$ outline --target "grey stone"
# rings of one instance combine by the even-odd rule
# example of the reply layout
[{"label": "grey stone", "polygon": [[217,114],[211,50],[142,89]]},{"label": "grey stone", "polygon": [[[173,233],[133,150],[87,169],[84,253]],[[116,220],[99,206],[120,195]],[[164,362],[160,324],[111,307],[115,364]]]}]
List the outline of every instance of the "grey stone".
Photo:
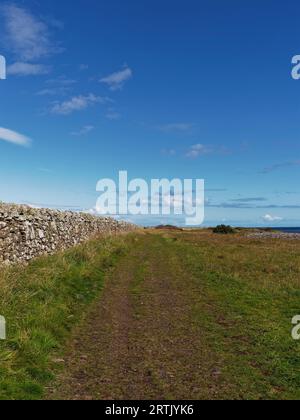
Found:
[{"label": "grey stone", "polygon": [[51,254],[59,250],[63,250],[87,240],[98,235],[109,235],[118,233],[129,232],[139,228],[135,225],[105,217],[96,217],[85,213],[63,212],[55,210],[43,209],[33,209],[28,206],[21,206],[10,204],[0,204],[0,264],[6,265],[17,262],[28,261],[33,258],[46,253]]}]

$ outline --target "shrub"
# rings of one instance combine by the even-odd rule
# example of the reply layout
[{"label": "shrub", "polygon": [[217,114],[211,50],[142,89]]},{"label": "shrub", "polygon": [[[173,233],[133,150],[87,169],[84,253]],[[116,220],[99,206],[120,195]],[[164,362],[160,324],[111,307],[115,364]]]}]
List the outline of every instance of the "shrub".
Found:
[{"label": "shrub", "polygon": [[215,227],[217,228],[212,229],[214,230],[212,231],[217,234],[234,234],[235,232],[235,230],[230,226],[223,225],[219,225]]}]

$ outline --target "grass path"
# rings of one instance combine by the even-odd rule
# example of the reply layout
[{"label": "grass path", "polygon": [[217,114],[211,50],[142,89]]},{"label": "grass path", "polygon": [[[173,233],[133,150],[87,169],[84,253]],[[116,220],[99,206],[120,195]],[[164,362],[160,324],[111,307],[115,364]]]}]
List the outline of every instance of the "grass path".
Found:
[{"label": "grass path", "polygon": [[211,397],[217,392],[218,384],[217,370],[211,354],[207,357],[205,344],[202,339],[200,328],[195,328],[190,302],[190,290],[186,288],[186,283],[182,281],[185,275],[182,268],[163,239],[155,236],[142,236],[137,239],[131,253],[127,254],[119,264],[107,283],[101,298],[93,308],[87,320],[76,333],[72,341],[67,355],[65,372],[53,393],[52,398],[75,399],[165,399],[206,398]]},{"label": "grass path", "polygon": [[125,255],[107,280],[103,295],[90,312],[88,319],[75,333],[69,345],[63,373],[49,394],[49,399],[222,399],[299,398],[299,354],[289,335],[289,325],[284,325],[280,305],[286,312],[288,304],[282,294],[282,300],[272,304],[275,295],[259,289],[255,290],[241,279],[216,272],[209,272],[200,258],[204,251],[199,243],[197,247],[179,233],[160,235],[149,234],[137,236],[130,252]]},{"label": "grass path", "polygon": [[214,235],[208,231],[179,232],[175,231],[148,231],[119,237],[94,240],[63,253],[35,260],[26,267],[16,267],[0,271],[0,313],[6,317],[8,326],[8,340],[0,342],[0,399],[167,399],[300,399],[300,343],[291,339],[291,319],[299,313],[300,267],[300,249],[298,243],[291,241],[247,239],[242,233],[231,236]]}]

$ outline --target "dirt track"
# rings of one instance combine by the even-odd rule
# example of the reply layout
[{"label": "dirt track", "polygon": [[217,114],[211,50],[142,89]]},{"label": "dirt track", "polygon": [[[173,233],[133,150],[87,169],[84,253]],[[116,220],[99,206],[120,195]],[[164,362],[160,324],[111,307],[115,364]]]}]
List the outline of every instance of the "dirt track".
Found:
[{"label": "dirt track", "polygon": [[218,368],[214,359],[202,343],[201,329],[194,322],[191,300],[194,300],[195,285],[187,279],[179,258],[159,235],[155,240],[152,235],[139,236],[130,254],[123,257],[120,263],[107,279],[105,289],[99,301],[95,304],[86,321],[77,331],[70,344],[66,358],[64,372],[50,394],[50,399],[191,399],[214,398],[220,388]]}]

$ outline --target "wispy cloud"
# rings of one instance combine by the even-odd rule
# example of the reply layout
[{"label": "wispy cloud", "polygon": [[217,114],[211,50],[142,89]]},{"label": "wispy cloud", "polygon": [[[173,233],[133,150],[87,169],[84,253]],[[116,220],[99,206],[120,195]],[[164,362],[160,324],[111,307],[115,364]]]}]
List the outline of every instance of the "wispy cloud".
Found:
[{"label": "wispy cloud", "polygon": [[30,61],[38,59],[47,55],[53,50],[49,37],[49,34],[47,26],[44,22],[40,21],[27,10],[14,4],[4,4],[0,9],[4,18],[5,41],[16,56],[25,61]]},{"label": "wispy cloud", "polygon": [[281,217],[277,216],[273,216],[269,214],[265,214],[267,215],[263,216],[263,220],[266,222],[270,223],[271,222],[276,222],[281,221],[284,219]]},{"label": "wispy cloud", "polygon": [[159,125],[158,128],[159,130],[165,132],[186,132],[191,130],[194,126],[194,124],[190,123],[169,123],[171,124],[167,124]]},{"label": "wispy cloud", "polygon": [[112,108],[108,110],[105,116],[108,120],[115,121],[120,119],[121,118],[121,114],[117,112],[113,109]]},{"label": "wispy cloud", "polygon": [[174,149],[162,149],[161,152],[163,155],[168,156],[175,156],[176,154],[176,150]]},{"label": "wispy cloud", "polygon": [[70,93],[70,88],[64,87],[58,87],[54,88],[46,88],[41,90],[36,93],[36,95],[41,96],[64,96]]},{"label": "wispy cloud", "polygon": [[81,71],[85,71],[89,69],[89,65],[85,64],[80,64],[79,69]]},{"label": "wispy cloud", "polygon": [[92,131],[93,131],[95,127],[91,125],[86,125],[88,126],[84,126],[81,130],[77,131],[71,133],[71,135],[76,136],[84,136],[88,134]]},{"label": "wispy cloud", "polygon": [[272,165],[268,167],[265,167],[261,173],[266,174],[282,169],[298,166],[300,166],[300,160],[294,160],[296,161],[292,161],[276,164]]},{"label": "wispy cloud", "polygon": [[282,209],[300,209],[300,204],[264,204],[253,204],[249,202],[248,203],[240,202],[232,202],[228,201],[230,202],[215,203],[211,202],[208,203],[207,207],[215,208],[228,209],[263,209],[267,210],[267,209],[271,210]]},{"label": "wispy cloud", "polygon": [[77,212],[82,212],[84,209],[78,205],[72,205],[74,204],[69,205],[65,204],[41,203],[33,203],[29,201],[23,201],[22,204],[26,205],[33,208],[44,208],[66,210],[71,210]]},{"label": "wispy cloud", "polygon": [[195,159],[201,156],[211,154],[217,154],[226,155],[230,153],[230,152],[227,148],[218,146],[213,146],[201,144],[195,144],[190,147],[186,153],[186,157],[191,159]]},{"label": "wispy cloud", "polygon": [[59,78],[47,80],[46,83],[45,81],[46,87],[37,92],[38,97],[39,96],[63,96],[69,94],[71,90],[72,92],[73,87],[77,82],[76,80],[67,78],[64,76],[60,76]]},{"label": "wispy cloud", "polygon": [[104,104],[111,101],[109,98],[97,96],[93,94],[90,94],[85,96],[83,95],[76,96],[66,101],[62,102],[58,102],[53,105],[51,112],[55,114],[66,115],[74,113],[72,112],[85,110],[87,108],[96,104]]},{"label": "wispy cloud", "polygon": [[230,200],[231,202],[242,203],[260,202],[264,202],[268,200],[267,199],[263,197],[253,197],[247,198],[247,197],[246,198],[232,199]]},{"label": "wispy cloud", "polygon": [[106,84],[109,88],[110,90],[114,91],[121,90],[126,82],[131,79],[133,75],[133,71],[127,66],[121,70],[111,74],[101,79],[100,78],[100,82]]},{"label": "wispy cloud", "polygon": [[9,75],[24,76],[30,76],[43,75],[48,74],[51,70],[52,69],[48,66],[40,64],[35,64],[23,62],[17,62],[7,67],[7,72]]},{"label": "wispy cloud", "polygon": [[45,83],[48,85],[61,86],[69,86],[73,85],[77,83],[77,80],[76,80],[69,78],[68,78],[64,75],[63,75],[56,78],[47,80]]},{"label": "wispy cloud", "polygon": [[[45,74],[46,68],[40,64],[36,64],[36,61],[61,51],[61,49],[52,43],[48,26],[46,23],[35,16],[28,10],[13,3],[6,3],[0,6],[0,12],[3,22],[1,29],[3,32],[2,38],[3,46],[9,49],[18,61],[9,67],[10,74],[19,75],[34,75]],[[28,64],[34,62],[35,64]]]},{"label": "wispy cloud", "polygon": [[201,144],[195,144],[190,147],[186,154],[186,157],[194,159],[200,156],[212,153],[214,152],[214,149],[209,146],[208,146]]},{"label": "wispy cloud", "polygon": [[15,144],[15,145],[27,147],[31,144],[31,139],[19,133],[12,130],[1,127],[0,128],[0,140]]},{"label": "wispy cloud", "polygon": [[223,188],[211,188],[213,189],[206,188],[205,190],[208,192],[224,192],[228,191],[227,189]]}]

